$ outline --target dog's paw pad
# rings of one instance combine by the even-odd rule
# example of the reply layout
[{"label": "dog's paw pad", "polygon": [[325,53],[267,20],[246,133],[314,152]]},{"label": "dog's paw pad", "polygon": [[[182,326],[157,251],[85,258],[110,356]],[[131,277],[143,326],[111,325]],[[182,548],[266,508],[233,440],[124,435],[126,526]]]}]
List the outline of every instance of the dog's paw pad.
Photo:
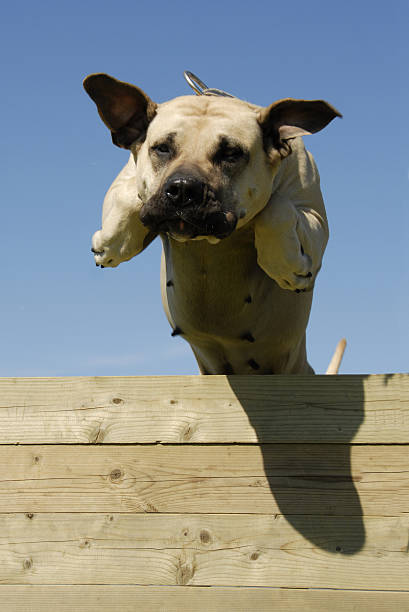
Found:
[{"label": "dog's paw pad", "polygon": [[312,273],[307,273],[306,275],[294,274],[288,274],[287,278],[278,279],[277,281],[280,287],[284,289],[298,293],[309,291],[313,290],[315,278]]},{"label": "dog's paw pad", "polygon": [[116,267],[122,261],[119,254],[112,241],[107,240],[101,230],[99,230],[93,235],[91,252],[93,253],[95,262],[97,266],[101,266],[101,268],[108,267]]},{"label": "dog's paw pad", "polygon": [[90,250],[93,252],[96,266],[101,266],[101,268],[108,267],[116,267],[119,263],[119,261],[117,262],[115,257],[113,257],[109,249],[105,249],[98,251],[94,248]]}]

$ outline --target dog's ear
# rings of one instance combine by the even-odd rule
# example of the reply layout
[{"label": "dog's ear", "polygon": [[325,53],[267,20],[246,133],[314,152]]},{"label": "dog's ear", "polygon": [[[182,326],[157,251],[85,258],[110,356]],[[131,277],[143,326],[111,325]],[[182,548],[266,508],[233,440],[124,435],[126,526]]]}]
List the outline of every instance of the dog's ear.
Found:
[{"label": "dog's ear", "polygon": [[111,132],[113,143],[121,148],[129,148],[132,143],[136,141],[143,142],[148,126],[155,115],[157,106],[142,90],[133,85],[118,80],[106,74],[100,73],[87,76],[83,83],[85,90],[97,106],[99,115]]},{"label": "dog's ear", "polygon": [[264,144],[266,151],[269,152],[272,147],[279,152],[283,158],[290,152],[290,148],[285,141],[298,136],[311,134],[319,131],[327,125],[336,117],[343,117],[340,113],[328,103],[322,100],[298,100],[289,98],[280,100],[263,109],[260,113],[258,120],[263,132]]}]

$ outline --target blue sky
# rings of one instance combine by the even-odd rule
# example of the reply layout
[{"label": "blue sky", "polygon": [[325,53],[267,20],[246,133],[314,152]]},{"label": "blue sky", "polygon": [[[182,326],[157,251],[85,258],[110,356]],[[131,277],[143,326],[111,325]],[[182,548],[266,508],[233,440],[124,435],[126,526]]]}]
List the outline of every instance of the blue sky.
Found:
[{"label": "blue sky", "polygon": [[111,145],[109,134],[82,88],[82,79],[90,72],[106,72],[142,87],[157,103],[190,92],[181,75],[188,68],[208,84],[264,106],[281,97],[325,98],[345,115],[318,134],[304,139],[318,163],[332,233],[317,284],[307,338],[310,362],[318,373],[324,371],[338,340],[345,335],[349,343],[342,369],[343,374],[408,371],[409,253],[408,185],[409,181],[408,124],[408,2],[362,2],[337,4],[319,1],[265,2],[154,2],[41,2],[9,2],[2,10],[0,33],[2,72],[1,234],[2,248],[0,322],[0,376],[117,375],[196,374],[197,368],[189,347],[181,338],[172,338],[161,307],[159,284],[160,243],[156,240],[146,252],[113,270],[96,268],[90,252],[90,237],[100,226],[101,203],[106,190],[127,159],[127,153]]}]

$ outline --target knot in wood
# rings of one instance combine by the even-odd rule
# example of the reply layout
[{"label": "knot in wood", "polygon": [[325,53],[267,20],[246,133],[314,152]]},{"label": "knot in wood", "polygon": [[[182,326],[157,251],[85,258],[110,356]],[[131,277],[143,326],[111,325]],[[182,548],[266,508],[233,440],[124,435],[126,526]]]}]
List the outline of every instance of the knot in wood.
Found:
[{"label": "knot in wood", "polygon": [[264,483],[259,479],[257,479],[249,484],[250,487],[262,487]]},{"label": "knot in wood", "polygon": [[151,513],[157,513],[158,511],[158,510],[152,503],[148,502],[147,501],[144,508],[144,512]]},{"label": "knot in wood", "polygon": [[177,569],[176,576],[176,583],[179,585],[187,585],[190,581],[194,574],[194,568],[190,564],[181,562]]},{"label": "knot in wood", "polygon": [[90,442],[94,444],[97,444],[102,442],[105,436],[105,432],[102,428],[102,422],[97,425],[96,431],[93,432],[91,436]]},{"label": "knot in wood", "polygon": [[250,558],[254,561],[258,559],[259,557],[259,553],[257,552],[253,552]]},{"label": "knot in wood", "polygon": [[119,469],[115,469],[111,471],[110,476],[110,480],[113,481],[117,481],[121,478],[122,474],[121,470]]},{"label": "knot in wood", "polygon": [[203,529],[200,533],[200,539],[201,543],[205,544],[209,544],[211,541],[211,536],[209,532],[207,530]]},{"label": "knot in wood", "polygon": [[182,441],[187,441],[191,440],[195,432],[196,428],[193,424],[187,424],[185,428],[183,429],[182,434]]},{"label": "knot in wood", "polygon": [[124,402],[124,400],[120,398],[116,397],[112,399],[112,403],[116,404],[120,404]]},{"label": "knot in wood", "polygon": [[23,565],[24,569],[27,570],[32,568],[33,562],[32,558],[28,558],[24,560]]},{"label": "knot in wood", "polygon": [[26,518],[31,519],[33,519],[34,515],[33,513],[26,513]]}]

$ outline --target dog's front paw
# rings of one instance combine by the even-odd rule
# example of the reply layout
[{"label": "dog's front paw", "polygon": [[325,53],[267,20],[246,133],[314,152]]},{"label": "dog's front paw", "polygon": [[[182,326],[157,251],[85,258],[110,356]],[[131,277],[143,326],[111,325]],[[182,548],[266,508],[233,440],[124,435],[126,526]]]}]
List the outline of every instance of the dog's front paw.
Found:
[{"label": "dog's front paw", "polygon": [[277,283],[281,288],[299,293],[300,292],[310,291],[313,289],[317,272],[313,270],[313,266],[311,257],[302,251],[297,261],[291,262],[294,264],[288,267],[284,266],[276,276],[275,279]]},{"label": "dog's front paw", "polygon": [[91,251],[93,252],[96,265],[103,268],[108,267],[117,267],[122,262],[130,258],[124,257],[122,241],[114,238],[110,238],[105,235],[104,234],[103,230],[99,230],[93,235],[92,242],[92,246]]}]

